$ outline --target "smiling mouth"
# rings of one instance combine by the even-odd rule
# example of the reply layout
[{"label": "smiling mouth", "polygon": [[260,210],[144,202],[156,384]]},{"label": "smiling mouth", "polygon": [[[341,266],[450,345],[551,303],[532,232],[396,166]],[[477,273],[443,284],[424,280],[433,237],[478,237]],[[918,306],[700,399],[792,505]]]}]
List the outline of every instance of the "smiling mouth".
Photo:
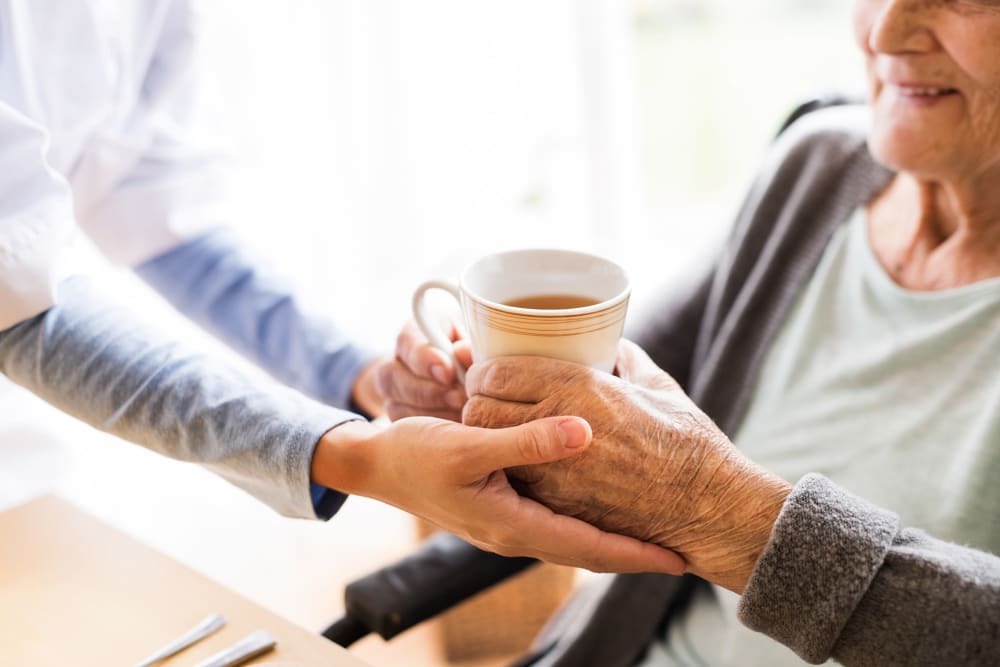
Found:
[{"label": "smiling mouth", "polygon": [[902,97],[913,98],[934,98],[957,94],[958,90],[953,88],[939,87],[913,86],[890,85],[890,87]]}]

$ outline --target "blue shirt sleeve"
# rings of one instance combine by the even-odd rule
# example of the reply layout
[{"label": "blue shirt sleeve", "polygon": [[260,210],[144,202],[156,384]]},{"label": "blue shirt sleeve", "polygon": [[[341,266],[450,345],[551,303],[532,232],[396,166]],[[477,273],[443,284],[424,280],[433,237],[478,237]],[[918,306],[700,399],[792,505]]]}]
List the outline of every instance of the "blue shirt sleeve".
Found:
[{"label": "blue shirt sleeve", "polygon": [[[343,409],[353,409],[351,393],[356,376],[375,357],[373,353],[357,346],[328,318],[307,311],[285,283],[267,268],[267,263],[253,256],[230,229],[219,229],[181,245],[136,267],[137,274],[180,311],[256,363],[282,382],[326,404]],[[318,517],[330,518],[346,500],[342,494],[313,484],[311,494]]]}]

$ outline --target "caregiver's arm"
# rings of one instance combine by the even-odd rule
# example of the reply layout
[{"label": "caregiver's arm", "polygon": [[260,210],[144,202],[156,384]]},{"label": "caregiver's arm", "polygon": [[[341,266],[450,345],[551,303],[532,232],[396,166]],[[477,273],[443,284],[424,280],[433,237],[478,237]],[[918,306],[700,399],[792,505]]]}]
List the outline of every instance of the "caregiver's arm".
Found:
[{"label": "caregiver's arm", "polygon": [[57,304],[41,314],[0,332],[0,371],[51,404],[93,426],[173,458],[202,463],[286,515],[314,517],[308,482],[313,451],[322,434],[357,415],[322,405],[272,383],[252,382],[220,360],[183,347],[105,297],[81,278],[62,282]]},{"label": "caregiver's arm", "polygon": [[374,390],[374,354],[347,338],[330,317],[307,311],[288,285],[268,267],[268,262],[254,256],[232,231],[222,228],[186,242],[145,262],[136,268],[136,273],[180,311],[212,332],[283,382],[324,403],[346,409],[359,409],[374,417],[382,411],[381,401]]},{"label": "caregiver's arm", "polygon": [[[382,399],[375,387],[375,370],[378,364],[374,354],[357,346],[335,325],[331,318],[308,312],[285,281],[268,268],[268,262],[253,255],[229,228],[220,228],[183,243],[139,265],[135,272],[180,311],[288,385],[324,403],[375,417],[383,412]],[[343,501],[342,495],[315,484],[310,491],[317,514],[324,517],[332,515]]]}]

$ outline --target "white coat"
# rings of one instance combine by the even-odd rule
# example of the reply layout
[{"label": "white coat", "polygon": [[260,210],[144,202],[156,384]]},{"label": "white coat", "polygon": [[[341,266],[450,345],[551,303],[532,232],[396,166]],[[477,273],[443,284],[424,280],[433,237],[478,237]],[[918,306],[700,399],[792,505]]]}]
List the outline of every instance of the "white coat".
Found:
[{"label": "white coat", "polygon": [[214,146],[210,115],[202,103],[199,51],[199,22],[190,0],[0,0],[0,331],[47,309],[55,303],[57,284],[72,271],[73,237],[80,228],[115,262],[135,265],[226,219],[226,159]]}]

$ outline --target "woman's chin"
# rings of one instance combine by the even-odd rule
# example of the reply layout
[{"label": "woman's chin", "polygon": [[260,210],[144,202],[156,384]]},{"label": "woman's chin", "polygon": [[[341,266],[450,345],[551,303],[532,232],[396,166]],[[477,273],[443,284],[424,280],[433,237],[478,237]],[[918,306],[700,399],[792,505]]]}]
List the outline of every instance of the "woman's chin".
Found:
[{"label": "woman's chin", "polygon": [[941,140],[921,133],[893,132],[880,131],[876,129],[870,136],[868,142],[869,150],[876,161],[894,171],[931,176],[940,175],[947,170],[946,148]]}]

